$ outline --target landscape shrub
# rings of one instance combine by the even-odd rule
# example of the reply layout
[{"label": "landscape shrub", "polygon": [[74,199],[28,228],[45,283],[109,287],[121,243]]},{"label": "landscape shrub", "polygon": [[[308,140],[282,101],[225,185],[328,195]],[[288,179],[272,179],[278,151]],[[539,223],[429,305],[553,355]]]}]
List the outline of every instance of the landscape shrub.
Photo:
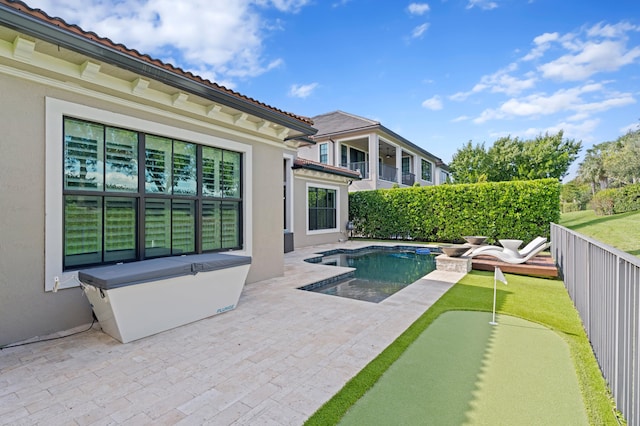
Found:
[{"label": "landscape shrub", "polygon": [[561,202],[561,213],[566,213],[579,211],[584,210],[580,204],[576,202]]},{"label": "landscape shrub", "polygon": [[528,181],[490,182],[485,183],[416,187],[353,192],[349,194],[349,216],[355,227],[354,235],[366,238],[383,239],[409,239],[421,241],[464,242],[463,236],[472,235],[488,236],[491,243],[503,238],[520,239],[528,242],[537,236],[549,237],[549,222],[558,222],[560,215],[560,184],[556,178]]},{"label": "landscape shrub", "polygon": [[640,210],[640,183],[625,186],[617,189],[614,201],[614,214]]},{"label": "landscape shrub", "polygon": [[613,205],[614,207],[614,194],[617,189],[603,189],[605,190],[598,191],[593,197],[590,204],[596,215],[612,215],[614,212]]},{"label": "landscape shrub", "polygon": [[618,188],[612,188],[599,191],[594,196],[591,202],[591,206],[597,215],[609,215],[640,210],[640,184],[633,184]]}]

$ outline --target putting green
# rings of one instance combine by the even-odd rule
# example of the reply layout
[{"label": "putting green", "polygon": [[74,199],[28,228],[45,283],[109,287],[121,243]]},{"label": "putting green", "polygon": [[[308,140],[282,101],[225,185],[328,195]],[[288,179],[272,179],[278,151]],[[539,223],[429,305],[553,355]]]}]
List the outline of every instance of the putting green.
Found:
[{"label": "putting green", "polygon": [[586,425],[588,421],[568,346],[559,335],[544,326],[514,317],[499,315],[495,326],[490,325],[491,313],[464,311],[451,311],[443,314],[433,322],[379,380],[351,409],[341,421],[341,425]]}]

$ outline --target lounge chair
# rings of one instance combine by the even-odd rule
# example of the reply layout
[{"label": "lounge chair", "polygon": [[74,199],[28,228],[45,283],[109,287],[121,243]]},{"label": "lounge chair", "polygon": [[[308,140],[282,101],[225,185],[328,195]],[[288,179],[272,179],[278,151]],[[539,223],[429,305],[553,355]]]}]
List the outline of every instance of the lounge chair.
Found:
[{"label": "lounge chair", "polygon": [[478,256],[476,255],[490,256],[494,257],[501,261],[512,264],[521,264],[526,262],[544,250],[549,247],[549,243],[544,242],[531,250],[524,256],[519,253],[513,254],[509,252],[505,252],[501,247],[492,248],[488,248],[480,252],[476,252],[472,253],[471,257]]},{"label": "lounge chair", "polygon": [[[547,239],[543,237],[536,237],[530,242],[522,249],[517,251],[522,258],[528,256],[531,252],[535,250],[540,246],[546,245]],[[464,255],[472,257],[479,255],[488,250],[491,251],[504,251],[504,248],[500,246],[490,245],[485,245],[478,247],[471,250]]]}]

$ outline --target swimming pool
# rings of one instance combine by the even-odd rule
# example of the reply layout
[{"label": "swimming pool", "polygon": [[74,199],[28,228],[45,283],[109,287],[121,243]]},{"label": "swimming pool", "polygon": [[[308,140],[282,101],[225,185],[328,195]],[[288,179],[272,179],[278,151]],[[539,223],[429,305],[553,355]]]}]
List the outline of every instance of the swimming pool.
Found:
[{"label": "swimming pool", "polygon": [[326,265],[353,267],[354,271],[339,275],[330,279],[300,287],[303,290],[378,303],[426,275],[435,269],[435,258],[429,249],[421,247],[394,246],[396,247],[372,246],[354,250],[340,249],[322,253],[317,257],[305,260],[308,262]]}]

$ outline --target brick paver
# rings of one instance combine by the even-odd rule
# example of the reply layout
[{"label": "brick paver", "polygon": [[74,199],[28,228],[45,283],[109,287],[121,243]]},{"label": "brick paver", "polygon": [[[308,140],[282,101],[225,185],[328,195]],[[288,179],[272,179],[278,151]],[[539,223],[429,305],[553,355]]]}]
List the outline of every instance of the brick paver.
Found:
[{"label": "brick paver", "polygon": [[[398,336],[464,274],[436,271],[378,304],[296,290],[300,286],[336,275],[340,268],[307,263],[303,259],[338,245],[325,245],[297,250],[285,255],[285,276],[247,285],[235,310],[123,345],[101,331],[98,324],[88,332],[58,340],[7,349],[0,352],[0,424],[20,425],[43,424],[112,425],[116,424],[245,425],[300,425],[349,380]],[[367,244],[350,241],[339,245],[353,248]]]}]

